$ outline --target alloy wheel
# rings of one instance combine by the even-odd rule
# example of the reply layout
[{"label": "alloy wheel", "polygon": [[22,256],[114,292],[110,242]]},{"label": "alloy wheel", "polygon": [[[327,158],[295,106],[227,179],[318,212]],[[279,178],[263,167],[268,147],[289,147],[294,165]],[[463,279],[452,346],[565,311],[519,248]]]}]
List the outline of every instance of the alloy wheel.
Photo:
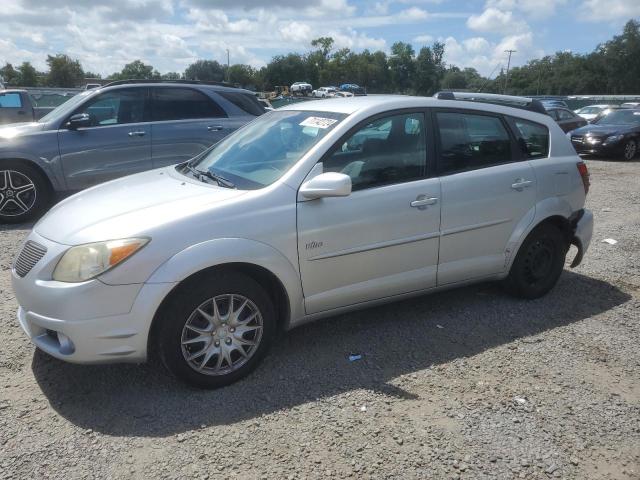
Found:
[{"label": "alloy wheel", "polygon": [[191,313],[182,330],[181,345],[183,357],[190,367],[198,373],[215,376],[228,374],[244,366],[257,350],[262,337],[263,325],[263,317],[256,305],[250,299],[238,294],[223,294],[207,300],[201,304]]},{"label": "alloy wheel", "polygon": [[15,170],[0,170],[0,215],[8,217],[23,215],[30,211],[33,207],[36,201],[37,194],[36,187],[33,181],[25,174]]}]

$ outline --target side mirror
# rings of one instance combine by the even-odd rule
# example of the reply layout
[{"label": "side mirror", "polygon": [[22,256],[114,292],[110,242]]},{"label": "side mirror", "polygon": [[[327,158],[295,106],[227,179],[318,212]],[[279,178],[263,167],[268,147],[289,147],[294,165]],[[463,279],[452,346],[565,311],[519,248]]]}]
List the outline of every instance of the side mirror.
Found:
[{"label": "side mirror", "polygon": [[76,114],[72,115],[67,123],[67,127],[70,129],[75,130],[79,128],[87,127],[91,126],[91,120],[89,114],[85,113]]},{"label": "side mirror", "polygon": [[303,183],[300,188],[300,194],[307,199],[314,199],[328,197],[334,197],[347,196],[351,194],[352,188],[351,178],[343,173],[331,172],[327,172],[319,175]]}]

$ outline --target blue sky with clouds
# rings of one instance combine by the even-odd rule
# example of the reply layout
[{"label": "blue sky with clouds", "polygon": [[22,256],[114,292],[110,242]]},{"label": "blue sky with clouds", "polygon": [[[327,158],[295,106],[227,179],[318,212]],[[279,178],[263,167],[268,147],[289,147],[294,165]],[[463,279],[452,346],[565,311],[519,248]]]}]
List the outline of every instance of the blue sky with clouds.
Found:
[{"label": "blue sky with clouds", "polygon": [[320,36],[334,36],[337,46],[361,50],[365,48],[388,50],[395,41],[411,42],[416,49],[437,40],[446,43],[446,62],[463,67],[475,67],[485,76],[506,61],[505,48],[518,50],[511,61],[517,65],[530,59],[561,50],[587,52],[619,32],[627,20],[640,17],[640,0],[313,0],[112,0],[97,2],[90,0],[3,0],[0,12],[0,63],[29,61],[44,70],[46,55],[62,52],[80,60],[84,68],[104,75],[121,69],[124,64],[139,58],[154,65],[160,72],[181,71],[198,58],[210,58],[226,63],[226,49],[230,50],[232,63],[248,63],[256,67],[264,65],[274,55],[293,51],[304,52],[310,49],[310,41]]}]

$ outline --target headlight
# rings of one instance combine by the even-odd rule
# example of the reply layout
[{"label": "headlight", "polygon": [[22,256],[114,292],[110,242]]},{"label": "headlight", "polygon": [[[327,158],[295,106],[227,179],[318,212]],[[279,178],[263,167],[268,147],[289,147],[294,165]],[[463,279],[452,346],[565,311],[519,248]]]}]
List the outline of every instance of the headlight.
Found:
[{"label": "headlight", "polygon": [[624,137],[623,133],[618,135],[614,135],[607,137],[603,143],[604,144],[609,144],[617,142],[623,139]]},{"label": "headlight", "polygon": [[54,280],[65,282],[82,282],[100,275],[128,258],[148,243],[149,239],[143,238],[131,238],[86,244],[73,247],[66,251],[56,266],[52,276]]}]

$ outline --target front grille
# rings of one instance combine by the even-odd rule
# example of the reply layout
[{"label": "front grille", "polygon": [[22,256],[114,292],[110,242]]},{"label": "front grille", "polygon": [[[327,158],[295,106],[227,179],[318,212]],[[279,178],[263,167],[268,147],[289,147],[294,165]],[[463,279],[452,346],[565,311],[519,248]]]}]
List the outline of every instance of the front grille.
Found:
[{"label": "front grille", "polygon": [[14,265],[14,269],[18,276],[23,277],[27,275],[35,265],[45,254],[47,250],[44,246],[30,240],[25,243],[25,244],[22,250],[16,259]]},{"label": "front grille", "polygon": [[571,137],[571,141],[575,143],[583,143],[583,136],[581,136],[575,135]]}]

